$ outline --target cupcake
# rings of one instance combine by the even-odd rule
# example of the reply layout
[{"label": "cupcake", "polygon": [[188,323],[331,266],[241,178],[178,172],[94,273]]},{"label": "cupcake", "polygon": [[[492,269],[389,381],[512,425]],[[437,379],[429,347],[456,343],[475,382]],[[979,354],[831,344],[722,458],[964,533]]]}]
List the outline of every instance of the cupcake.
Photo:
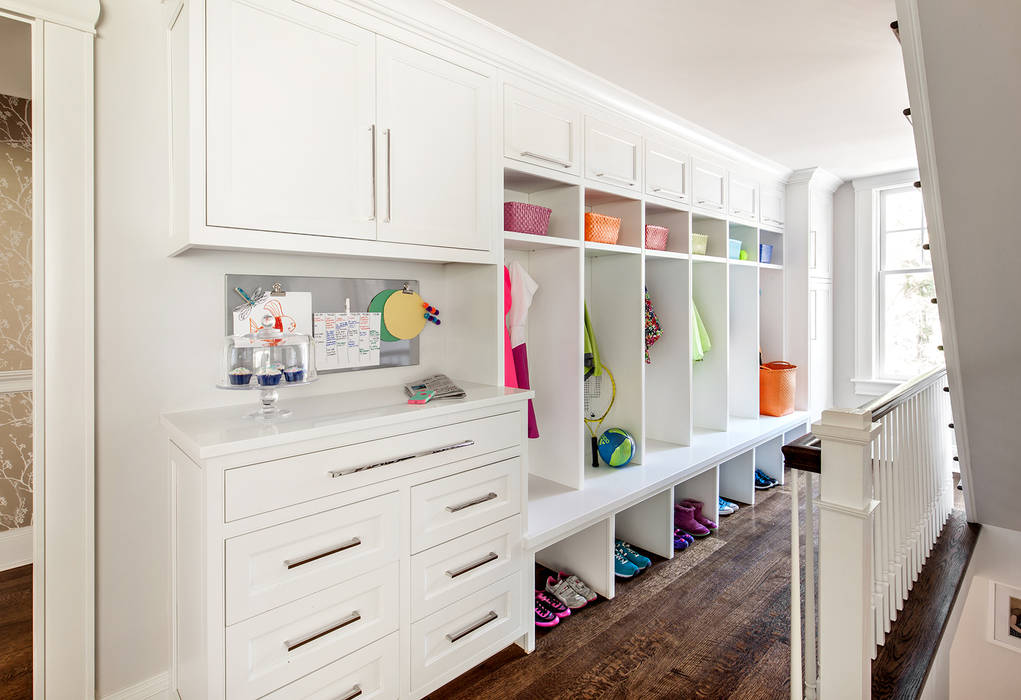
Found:
[{"label": "cupcake", "polygon": [[282,374],[280,370],[275,368],[269,368],[260,371],[256,376],[260,386],[275,386],[279,384],[281,379]]},{"label": "cupcake", "polygon": [[242,367],[238,367],[231,370],[228,375],[229,381],[231,385],[248,385],[252,376],[252,372],[248,368]]},{"label": "cupcake", "polygon": [[303,380],[304,374],[304,369],[300,366],[292,366],[283,370],[284,379],[288,382],[299,382]]}]

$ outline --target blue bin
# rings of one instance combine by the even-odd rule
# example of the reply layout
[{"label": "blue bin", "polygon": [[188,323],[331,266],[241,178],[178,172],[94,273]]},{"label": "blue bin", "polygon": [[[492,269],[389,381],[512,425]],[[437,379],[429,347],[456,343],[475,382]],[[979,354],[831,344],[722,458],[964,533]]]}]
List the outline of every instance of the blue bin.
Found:
[{"label": "blue bin", "polygon": [[739,259],[742,245],[741,241],[737,239],[729,239],[728,257],[732,259]]},{"label": "blue bin", "polygon": [[770,264],[772,259],[773,246],[769,244],[759,244],[759,262]]}]

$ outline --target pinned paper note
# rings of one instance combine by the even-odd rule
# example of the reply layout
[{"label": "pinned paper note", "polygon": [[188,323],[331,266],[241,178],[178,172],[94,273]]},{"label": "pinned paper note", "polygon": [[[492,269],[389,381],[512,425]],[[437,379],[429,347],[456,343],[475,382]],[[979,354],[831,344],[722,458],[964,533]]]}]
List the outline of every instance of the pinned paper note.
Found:
[{"label": "pinned paper note", "polygon": [[355,368],[376,366],[380,365],[380,332],[381,314],[365,312],[361,313],[315,313],[313,322],[316,353],[316,367],[320,370]]},{"label": "pinned paper note", "polygon": [[313,333],[312,295],[308,292],[288,292],[282,296],[265,296],[244,313],[239,306],[233,313],[233,335],[243,335],[256,332],[260,329],[263,317],[267,315],[274,317],[274,326],[285,333],[303,334],[307,335]]}]

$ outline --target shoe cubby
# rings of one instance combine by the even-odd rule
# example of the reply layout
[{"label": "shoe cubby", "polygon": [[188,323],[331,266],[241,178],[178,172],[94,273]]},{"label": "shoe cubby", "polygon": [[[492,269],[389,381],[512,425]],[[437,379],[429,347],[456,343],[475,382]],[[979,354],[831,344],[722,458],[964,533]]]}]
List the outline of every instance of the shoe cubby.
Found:
[{"label": "shoe cubby", "polygon": [[[783,243],[784,239],[782,234],[766,229],[759,229],[759,243],[771,245],[773,246],[771,261],[768,265],[778,269],[782,269],[784,262],[784,256]],[[755,260],[759,259],[756,247],[756,253]]]},{"label": "shoe cubby", "polygon": [[[697,500],[703,502],[703,515],[719,524],[718,500],[720,495],[719,466],[714,466],[675,485],[673,489],[673,503],[679,503],[685,499]],[[671,536],[673,528],[671,523]]]},{"label": "shoe cubby", "polygon": [[659,339],[649,350],[651,362],[645,365],[645,421],[647,438],[682,445],[690,445],[692,437],[691,313],[689,303],[691,283],[690,267],[687,260],[665,259],[645,257],[645,283],[663,332]]},{"label": "shoe cubby", "polygon": [[666,248],[664,251],[646,249],[646,254],[653,257],[675,257],[679,255],[687,255],[690,251],[690,213],[685,210],[672,208],[668,206],[645,202],[645,224],[659,226],[669,229]]},{"label": "shoe cubby", "polygon": [[759,414],[759,310],[758,306],[759,270],[758,266],[732,265],[729,271],[729,408],[731,417],[756,418]]},{"label": "shoe cubby", "polygon": [[532,246],[578,245],[582,239],[582,188],[578,185],[566,183],[550,178],[510,168],[504,168],[504,202],[514,201],[546,207],[552,210],[546,236],[514,232],[505,232],[505,247],[528,249]]},{"label": "shoe cubby", "polygon": [[782,450],[784,443],[784,435],[779,435],[755,448],[755,467],[784,485],[784,464]]},{"label": "shoe cubby", "polygon": [[[634,249],[630,252],[639,252],[643,246],[644,240],[643,203],[639,200],[627,197],[616,193],[588,188],[584,189],[584,212],[591,212],[614,217],[621,219],[618,241],[613,245]],[[593,247],[591,243],[586,242],[587,247]],[[582,231],[584,231],[584,221],[582,221]],[[609,244],[596,244],[596,248],[601,245]]]},{"label": "shoe cubby", "polygon": [[[585,263],[584,297],[602,363],[612,374],[616,388],[616,397],[612,408],[599,430],[618,427],[627,431],[635,438],[636,450],[632,464],[640,464],[642,460],[644,425],[644,269],[641,255],[586,250]],[[581,434],[586,446],[585,465],[591,465],[589,434],[578,411],[574,416],[575,434]]]},{"label": "shoe cubby", "polygon": [[705,256],[725,260],[728,254],[728,240],[729,226],[727,220],[701,214],[694,214],[692,217],[691,230],[693,234],[705,235],[708,239]]},{"label": "shoe cubby", "polygon": [[747,253],[747,261],[736,260],[757,266],[758,258],[758,231],[757,227],[731,222],[729,224],[728,239],[733,239],[741,242],[741,250]]},{"label": "shoe cubby", "polygon": [[576,575],[598,594],[610,600],[615,596],[613,559],[615,539],[615,529],[614,518],[612,515],[535,552],[534,562],[554,571],[566,571]]},{"label": "shoe cubby", "polygon": [[722,463],[719,468],[719,494],[722,498],[742,504],[754,505],[755,501],[754,474],[756,458],[754,450],[750,450],[734,457]]},{"label": "shoe cubby", "polygon": [[728,344],[729,328],[728,315],[729,297],[728,268],[727,263],[693,257],[691,269],[692,285],[692,298],[710,337],[711,347],[704,355],[702,360],[692,363],[692,406],[694,427],[712,431],[726,431],[728,427]]},{"label": "shoe cubby", "polygon": [[533,474],[576,489],[583,486],[583,442],[578,432],[582,413],[583,337],[582,279],[584,271],[583,255],[579,248],[547,248],[529,251],[512,248],[504,250],[505,265],[518,262],[539,285],[528,314],[527,339],[529,385],[535,392],[533,403],[540,437],[527,440],[529,471]]},{"label": "shoe cubby", "polygon": [[759,345],[764,362],[787,360],[784,341],[784,315],[785,311],[784,294],[784,278],[782,270],[761,267],[759,271]]},{"label": "shoe cubby", "polygon": [[672,489],[667,489],[615,514],[615,539],[621,539],[640,549],[657,555],[666,559],[672,558],[674,553],[672,536],[673,528],[673,512],[674,498]]}]

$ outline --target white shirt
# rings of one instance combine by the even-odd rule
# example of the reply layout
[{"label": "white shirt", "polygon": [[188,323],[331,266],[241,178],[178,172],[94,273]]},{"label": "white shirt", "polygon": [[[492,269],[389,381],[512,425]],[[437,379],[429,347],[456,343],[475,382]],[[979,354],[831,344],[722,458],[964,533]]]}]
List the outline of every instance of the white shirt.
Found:
[{"label": "white shirt", "polygon": [[527,315],[534,295],[538,288],[538,284],[528,274],[521,264],[515,261],[509,267],[512,303],[507,318],[511,341],[511,349],[526,342]]}]

